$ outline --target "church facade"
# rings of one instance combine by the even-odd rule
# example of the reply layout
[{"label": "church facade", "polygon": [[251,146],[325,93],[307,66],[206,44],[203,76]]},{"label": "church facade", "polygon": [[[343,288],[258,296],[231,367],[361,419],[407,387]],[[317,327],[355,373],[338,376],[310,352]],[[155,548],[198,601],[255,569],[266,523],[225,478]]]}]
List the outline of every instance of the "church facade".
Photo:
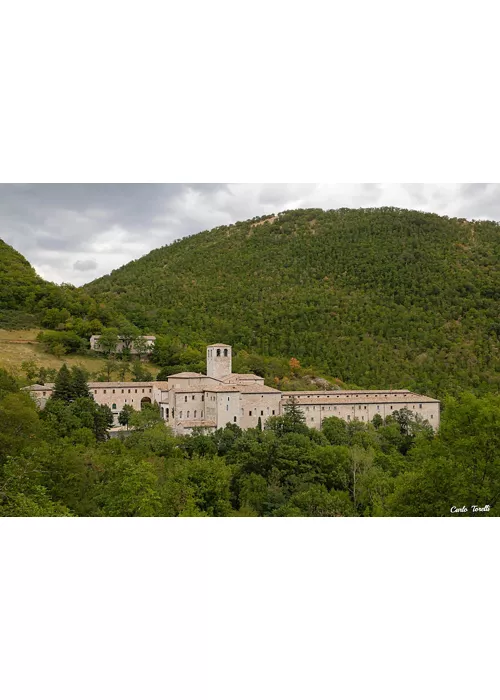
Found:
[{"label": "church facade", "polygon": [[[237,374],[232,372],[232,348],[224,343],[207,346],[207,375],[185,372],[169,376],[167,381],[137,382],[89,382],[89,388],[96,402],[111,407],[117,427],[119,413],[127,403],[138,411],[147,403],[158,403],[164,421],[177,434],[190,434],[194,428],[203,428],[209,432],[233,423],[244,429],[257,427],[260,418],[263,428],[267,419],[273,416],[283,415],[286,405],[293,395],[304,414],[307,426],[320,429],[324,418],[335,416],[348,422],[354,420],[369,422],[377,414],[384,418],[396,411],[406,408],[425,419],[436,431],[439,427],[440,402],[433,398],[416,394],[408,390],[341,390],[285,392],[265,385],[263,378],[253,374]],[[25,387],[42,407],[53,392],[53,384]]]}]

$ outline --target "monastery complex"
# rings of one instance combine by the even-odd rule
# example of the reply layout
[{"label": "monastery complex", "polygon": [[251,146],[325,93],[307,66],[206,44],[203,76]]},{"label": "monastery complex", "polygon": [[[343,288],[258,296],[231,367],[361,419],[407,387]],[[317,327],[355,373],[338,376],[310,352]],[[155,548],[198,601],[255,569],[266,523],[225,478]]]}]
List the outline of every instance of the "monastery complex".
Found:
[{"label": "monastery complex", "polygon": [[[118,415],[126,403],[139,411],[143,405],[155,402],[159,405],[162,417],[176,434],[189,434],[196,426],[211,431],[224,427],[229,421],[244,429],[257,427],[259,417],[263,427],[270,416],[282,415],[291,396],[295,396],[309,426],[320,430],[324,418],[335,416],[347,421],[357,420],[368,422],[378,413],[383,419],[395,411],[406,408],[425,419],[436,431],[439,427],[440,402],[435,399],[413,393],[407,390],[388,390],[320,391],[316,390],[285,392],[266,386],[263,378],[253,374],[232,374],[232,347],[223,343],[207,346],[207,375],[185,372],[169,376],[167,381],[131,382],[89,382],[88,386],[96,402],[107,405],[112,409],[116,426],[118,426]],[[36,384],[26,388],[42,408],[52,393],[54,384],[40,385]]]}]

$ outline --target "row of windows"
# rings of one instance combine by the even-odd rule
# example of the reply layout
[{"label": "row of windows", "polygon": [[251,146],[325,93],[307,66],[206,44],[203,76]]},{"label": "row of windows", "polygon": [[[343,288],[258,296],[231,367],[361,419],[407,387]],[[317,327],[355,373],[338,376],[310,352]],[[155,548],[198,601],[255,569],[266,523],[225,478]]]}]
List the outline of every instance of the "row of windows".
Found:
[{"label": "row of windows", "polygon": [[[97,394],[97,393],[102,390],[95,389],[93,394]],[[106,394],[108,390],[104,389],[103,388],[103,393]],[[126,390],[122,389],[121,388],[121,393],[124,394]],[[136,394],[138,393],[138,389],[135,389],[134,392]],[[152,393],[152,389],[150,387],[149,389],[149,393]],[[112,389],[112,394],[115,394],[115,389]],[[141,393],[145,393],[145,389],[143,388]],[[128,389],[128,393],[130,394],[132,389]]]},{"label": "row of windows", "polygon": [[[182,419],[183,417],[183,410],[179,411],[179,419]],[[193,413],[193,418],[197,418],[197,410],[194,410]],[[190,413],[192,413],[188,410],[186,413],[186,418],[190,418]],[[200,418],[203,418],[203,411],[204,410],[200,411]],[[172,412],[172,417],[174,414],[172,410]]]},{"label": "row of windows", "polygon": [[[188,397],[186,394],[184,397],[184,401],[186,402],[188,401]],[[193,400],[194,401],[196,397],[194,396],[196,395],[191,395],[191,400]],[[202,394],[201,397],[201,401],[204,401],[204,394]]]},{"label": "row of windows", "polygon": [[[318,406],[319,410],[328,411],[332,410],[336,411],[338,406]],[[316,406],[311,407],[306,405],[305,408],[306,411],[312,410],[316,410]],[[360,411],[361,409],[366,410],[367,408],[366,404],[365,406],[359,405],[358,408]],[[380,411],[380,405],[376,405],[376,411]],[[422,404],[419,404],[419,409],[422,409]],[[390,410],[393,410],[393,405],[390,405]],[[413,405],[411,409],[415,409],[415,405]],[[357,407],[353,406],[354,410]]]},{"label": "row of windows", "polygon": [[[224,357],[228,357],[228,349],[226,348],[224,349],[223,350],[223,355]],[[216,356],[219,357],[221,356],[221,349],[219,348],[217,349],[216,350]],[[209,352],[209,357],[212,357],[213,355],[213,349],[209,349],[208,354]]]}]

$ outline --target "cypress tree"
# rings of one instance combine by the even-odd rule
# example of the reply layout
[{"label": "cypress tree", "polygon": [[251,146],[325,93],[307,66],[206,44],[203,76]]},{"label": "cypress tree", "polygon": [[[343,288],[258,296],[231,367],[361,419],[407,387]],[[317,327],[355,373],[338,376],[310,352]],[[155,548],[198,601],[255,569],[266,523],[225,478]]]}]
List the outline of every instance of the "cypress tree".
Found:
[{"label": "cypress tree", "polygon": [[72,370],[72,382],[73,398],[90,398],[91,396],[87,382],[87,376],[84,370],[78,367],[74,367]]},{"label": "cypress tree", "polygon": [[73,384],[71,373],[66,364],[63,364],[58,373],[55,380],[54,390],[51,398],[55,400],[60,400],[66,403],[70,403],[74,399]]}]

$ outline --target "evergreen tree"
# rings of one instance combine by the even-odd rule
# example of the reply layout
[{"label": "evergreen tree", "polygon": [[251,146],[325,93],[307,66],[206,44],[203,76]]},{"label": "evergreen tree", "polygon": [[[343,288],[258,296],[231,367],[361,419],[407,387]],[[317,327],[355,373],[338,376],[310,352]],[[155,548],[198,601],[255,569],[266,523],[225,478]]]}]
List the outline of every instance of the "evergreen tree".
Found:
[{"label": "evergreen tree", "polygon": [[91,397],[91,396],[87,382],[87,376],[86,371],[79,367],[74,367],[72,370],[72,389],[74,398],[87,398]]},{"label": "evergreen tree", "polygon": [[54,400],[60,400],[66,403],[70,402],[75,398],[74,394],[73,381],[71,373],[66,364],[63,364],[58,373],[55,380],[54,390],[51,399]]}]

